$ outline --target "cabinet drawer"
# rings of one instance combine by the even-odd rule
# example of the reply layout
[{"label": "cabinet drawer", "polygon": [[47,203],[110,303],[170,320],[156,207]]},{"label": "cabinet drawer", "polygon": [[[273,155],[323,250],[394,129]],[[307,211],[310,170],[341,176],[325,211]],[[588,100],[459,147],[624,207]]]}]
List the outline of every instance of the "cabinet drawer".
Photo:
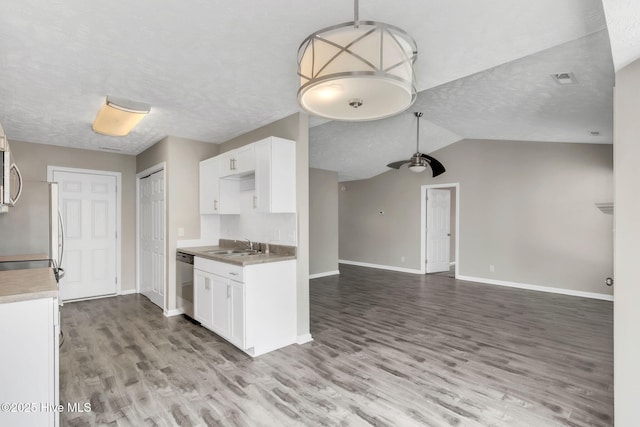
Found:
[{"label": "cabinet drawer", "polygon": [[231,279],[238,282],[244,282],[244,267],[217,261],[207,259],[195,256],[194,261],[194,268],[216,275]]}]

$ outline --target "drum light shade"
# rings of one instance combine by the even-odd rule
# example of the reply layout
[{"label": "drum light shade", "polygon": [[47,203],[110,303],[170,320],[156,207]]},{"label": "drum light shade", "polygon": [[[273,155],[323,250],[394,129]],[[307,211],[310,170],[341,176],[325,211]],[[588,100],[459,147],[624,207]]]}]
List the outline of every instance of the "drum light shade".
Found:
[{"label": "drum light shade", "polygon": [[92,126],[94,132],[110,136],[127,136],[131,131],[150,111],[149,105],[120,98],[116,98],[107,96],[105,103],[96,117]]},{"label": "drum light shade", "polygon": [[298,72],[300,83],[297,97],[300,107],[311,114],[334,120],[355,121],[375,120],[395,115],[409,108],[416,100],[416,91],[413,65],[417,56],[417,47],[415,41],[401,29],[387,24],[371,21],[360,21],[356,20],[320,30],[306,38],[301,45],[298,52]]}]

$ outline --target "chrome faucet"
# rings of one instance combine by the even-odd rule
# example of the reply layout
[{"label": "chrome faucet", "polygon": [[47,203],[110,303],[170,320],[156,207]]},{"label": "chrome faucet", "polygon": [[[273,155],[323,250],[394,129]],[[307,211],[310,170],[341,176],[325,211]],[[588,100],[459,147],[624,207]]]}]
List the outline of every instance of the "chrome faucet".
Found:
[{"label": "chrome faucet", "polygon": [[253,250],[253,242],[252,242],[248,239],[244,238],[246,239],[240,241],[236,240],[236,242],[238,242],[246,246],[247,249],[252,250]]}]

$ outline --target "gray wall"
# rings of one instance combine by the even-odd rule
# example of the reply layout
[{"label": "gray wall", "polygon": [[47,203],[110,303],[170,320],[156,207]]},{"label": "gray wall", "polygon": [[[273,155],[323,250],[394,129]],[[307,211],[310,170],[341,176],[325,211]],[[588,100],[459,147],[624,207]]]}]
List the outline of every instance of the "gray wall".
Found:
[{"label": "gray wall", "polygon": [[[612,200],[612,145],[470,140],[463,140],[433,153],[448,168],[446,173],[434,179],[428,173],[414,174],[405,169],[398,171],[392,170],[370,179],[343,183],[347,191],[340,191],[339,221],[340,227],[340,259],[419,270],[421,265],[420,254],[420,186],[429,184],[460,183],[460,228],[456,231],[459,235],[459,274],[464,276],[606,294],[612,291],[603,286],[603,279],[612,274],[612,216],[601,213],[593,204]],[[495,272],[489,272],[489,264],[495,265]],[[381,209],[386,215],[377,215]]]},{"label": "gray wall", "polygon": [[[165,252],[167,282],[165,298],[165,310],[172,310],[176,308],[176,268],[175,253],[178,239],[200,239],[199,190],[199,165],[200,161],[218,154],[219,147],[215,144],[208,143],[169,136],[137,156],[136,161],[136,174],[165,161],[166,163],[165,175],[166,183],[166,193],[165,197],[167,237]],[[178,228],[184,228],[185,235],[178,238]]]},{"label": "gray wall", "polygon": [[296,141],[296,189],[298,224],[297,271],[297,307],[298,336],[302,337],[309,333],[310,329],[309,320],[309,165],[308,118],[306,114],[297,113],[283,119],[257,129],[223,143],[220,147],[220,153],[222,153],[265,138],[271,136],[284,138]]},{"label": "gray wall", "polygon": [[338,237],[339,233],[338,226],[338,177],[336,172],[310,168],[309,173],[309,222],[310,226],[309,241],[310,246],[309,251],[309,271],[311,275],[334,272],[338,271]]},{"label": "gray wall", "polygon": [[640,324],[640,286],[637,267],[640,253],[640,180],[638,165],[640,158],[640,123],[638,116],[640,109],[640,59],[616,72],[614,116],[615,205],[614,212],[616,225],[615,236],[614,335],[614,367],[615,425],[621,427],[630,427],[638,425],[638,399],[640,395],[640,336],[637,329]]},{"label": "gray wall", "polygon": [[135,212],[136,208],[135,195],[135,174],[136,160],[134,156],[96,151],[16,141],[10,141],[12,152],[25,180],[32,180],[47,181],[47,165],[83,169],[89,169],[116,172],[120,172],[122,181],[121,195],[122,205],[121,213],[122,217],[122,237],[120,241],[122,277],[121,291],[135,290],[136,265],[135,242]]}]

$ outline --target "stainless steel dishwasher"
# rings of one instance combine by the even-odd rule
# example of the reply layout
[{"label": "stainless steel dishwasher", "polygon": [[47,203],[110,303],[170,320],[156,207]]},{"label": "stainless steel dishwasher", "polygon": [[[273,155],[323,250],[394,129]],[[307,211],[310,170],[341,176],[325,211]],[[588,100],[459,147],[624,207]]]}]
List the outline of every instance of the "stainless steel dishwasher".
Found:
[{"label": "stainless steel dishwasher", "polygon": [[178,250],[176,253],[176,300],[177,308],[183,311],[185,315],[193,319],[194,315],[194,301],[193,297],[194,293],[193,282],[194,273],[193,269],[194,259],[193,255],[182,252]]}]

